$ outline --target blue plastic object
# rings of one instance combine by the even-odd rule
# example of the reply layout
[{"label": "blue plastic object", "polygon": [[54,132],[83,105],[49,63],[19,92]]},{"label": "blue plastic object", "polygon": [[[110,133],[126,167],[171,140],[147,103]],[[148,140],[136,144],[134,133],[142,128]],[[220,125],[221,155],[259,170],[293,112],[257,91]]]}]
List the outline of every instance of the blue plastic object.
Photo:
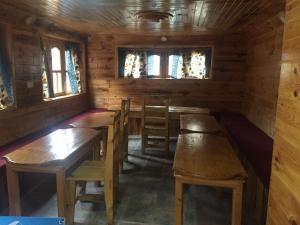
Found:
[{"label": "blue plastic object", "polygon": [[29,217],[0,217],[0,225],[65,225],[65,220],[62,218],[47,218]]}]

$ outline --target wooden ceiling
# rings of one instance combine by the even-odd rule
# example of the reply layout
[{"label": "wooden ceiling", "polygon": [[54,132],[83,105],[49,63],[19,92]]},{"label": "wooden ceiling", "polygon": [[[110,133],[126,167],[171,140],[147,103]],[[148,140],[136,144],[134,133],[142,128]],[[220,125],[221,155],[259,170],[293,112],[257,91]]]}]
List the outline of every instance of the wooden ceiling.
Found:
[{"label": "wooden ceiling", "polygon": [[[19,18],[27,23],[40,24],[47,24],[50,26],[77,32],[86,33],[146,33],[148,32],[161,34],[164,33],[208,33],[230,31],[239,29],[250,23],[255,18],[278,13],[284,9],[284,0],[184,0],[118,0],[25,0],[1,0],[0,7],[0,13],[7,15],[17,13],[25,13],[27,18]],[[171,13],[174,16],[169,19],[158,22],[148,21],[142,20],[137,18],[136,13],[141,10],[154,10]]]}]

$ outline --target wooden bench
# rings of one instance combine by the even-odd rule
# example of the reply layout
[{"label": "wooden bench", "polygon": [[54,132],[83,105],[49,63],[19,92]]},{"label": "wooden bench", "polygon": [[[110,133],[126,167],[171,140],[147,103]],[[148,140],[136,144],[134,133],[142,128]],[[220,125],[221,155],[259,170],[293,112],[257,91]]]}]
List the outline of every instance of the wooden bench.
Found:
[{"label": "wooden bench", "polygon": [[266,224],[266,217],[268,198],[269,187],[271,172],[271,168],[273,148],[273,140],[257,127],[243,116],[240,114],[227,112],[225,113],[215,113],[214,115],[227,132],[229,138],[236,148],[239,154],[239,156],[243,164],[247,171],[248,175],[246,190],[246,200],[247,208],[253,211],[257,224]]}]

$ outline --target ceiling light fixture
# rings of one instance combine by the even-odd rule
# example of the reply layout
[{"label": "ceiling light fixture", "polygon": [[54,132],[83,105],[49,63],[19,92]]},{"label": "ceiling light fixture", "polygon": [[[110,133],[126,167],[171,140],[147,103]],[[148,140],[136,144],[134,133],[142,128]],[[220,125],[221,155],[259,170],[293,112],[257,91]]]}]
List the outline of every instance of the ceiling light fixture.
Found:
[{"label": "ceiling light fixture", "polygon": [[172,14],[168,12],[164,12],[153,10],[144,10],[140,11],[135,14],[138,19],[142,19],[147,20],[153,22],[160,22],[162,20],[168,19],[173,17],[173,15]]}]

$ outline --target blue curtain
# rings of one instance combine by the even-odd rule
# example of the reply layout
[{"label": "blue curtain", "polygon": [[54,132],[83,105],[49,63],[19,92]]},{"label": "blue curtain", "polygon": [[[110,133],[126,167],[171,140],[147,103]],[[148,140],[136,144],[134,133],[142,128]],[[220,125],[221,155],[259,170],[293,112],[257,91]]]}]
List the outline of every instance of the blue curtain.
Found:
[{"label": "blue curtain", "polygon": [[153,70],[154,66],[154,55],[150,53],[146,54],[148,55],[147,60],[147,74],[154,74]]},{"label": "blue curtain", "polygon": [[177,79],[177,73],[178,69],[179,61],[180,56],[178,55],[173,55],[173,59],[172,63],[171,67],[172,65],[171,77],[175,79]]},{"label": "blue curtain", "polygon": [[68,75],[70,83],[71,89],[72,94],[77,94],[79,93],[79,89],[76,77],[76,71],[74,63],[72,57],[72,51],[73,49],[71,45],[66,45],[65,59],[66,63],[66,68]]},{"label": "blue curtain", "polygon": [[12,75],[7,58],[7,57],[3,49],[1,47],[0,49],[0,76],[2,79],[3,83],[3,87],[0,87],[0,88],[4,88],[6,90],[8,97],[8,105],[12,105],[14,101],[14,98],[12,84]]}]

